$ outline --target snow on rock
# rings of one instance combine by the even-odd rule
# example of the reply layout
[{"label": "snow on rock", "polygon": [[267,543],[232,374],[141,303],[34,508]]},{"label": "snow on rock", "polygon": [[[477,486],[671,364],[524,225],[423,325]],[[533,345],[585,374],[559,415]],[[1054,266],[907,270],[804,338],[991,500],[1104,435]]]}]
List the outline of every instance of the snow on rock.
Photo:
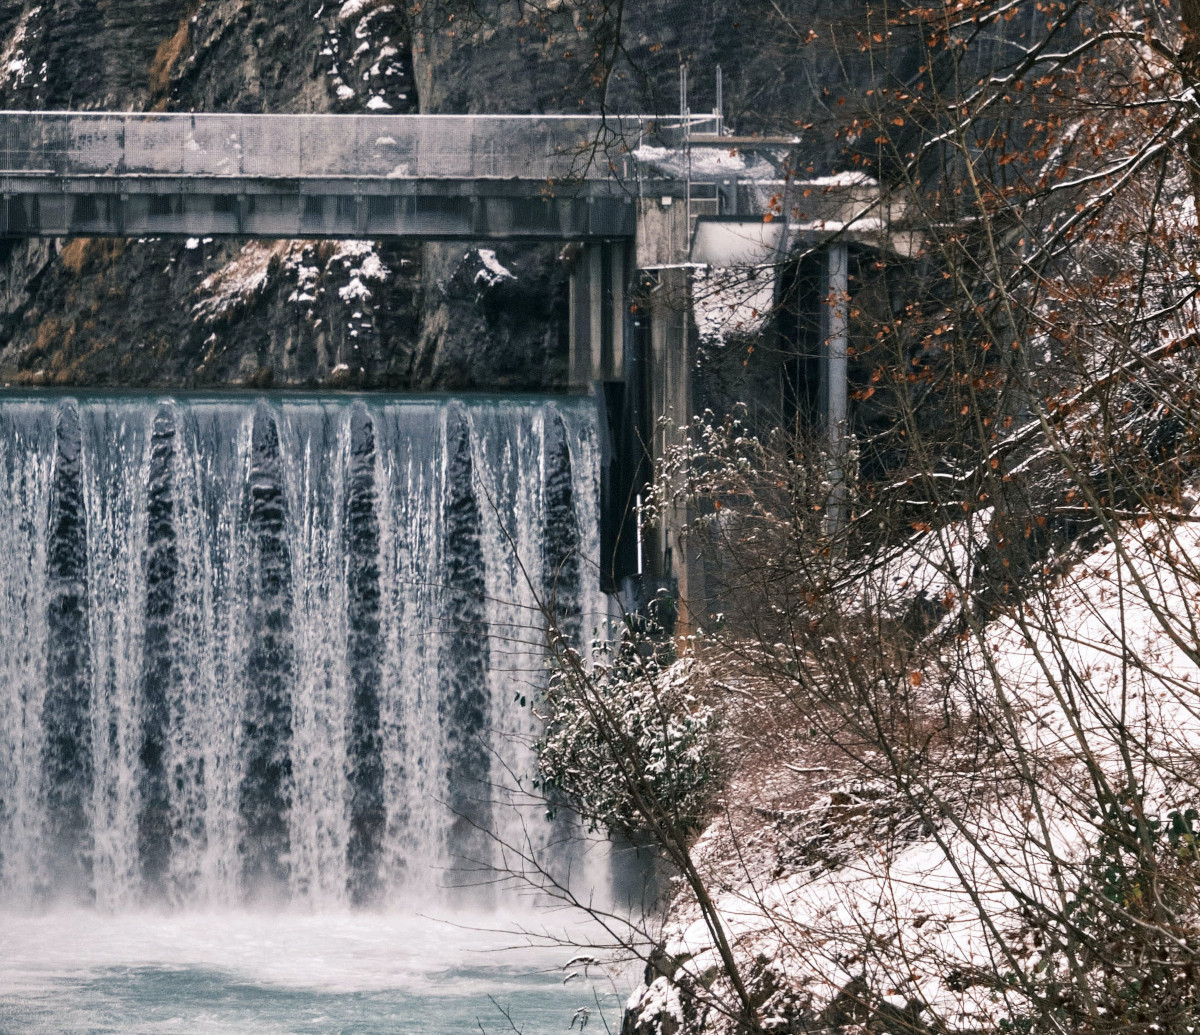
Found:
[{"label": "snow on rock", "polygon": [[373,111],[392,110],[392,105],[387,102],[381,95],[373,95],[368,101],[366,105],[368,109]]},{"label": "snow on rock", "polygon": [[498,261],[495,250],[481,248],[476,251],[483,267],[476,273],[474,280],[476,284],[482,284],[488,287],[493,287],[506,280],[516,280],[515,275]]},{"label": "snow on rock", "polygon": [[[288,303],[305,304],[315,301],[322,271],[312,260],[314,250],[311,242],[299,241],[251,242],[244,245],[234,260],[205,278],[197,289],[198,300],[193,306],[194,319],[209,323],[231,315],[263,294],[275,279],[296,275],[296,288],[288,297]],[[369,302],[373,295],[367,284],[385,282],[391,275],[370,241],[348,240],[335,243],[325,263],[324,274],[331,277],[348,277],[348,283],[338,290],[339,299],[348,304]]]},{"label": "snow on rock", "polygon": [[359,276],[354,276],[347,285],[339,289],[338,294],[340,299],[345,303],[369,301],[373,297],[372,293],[363,283]]},{"label": "snow on rock", "polygon": [[[370,26],[372,21],[378,16],[396,11],[394,5],[386,4],[381,6],[376,7],[368,12],[358,23],[355,28],[354,33],[355,38],[360,40],[365,39],[370,32]],[[352,3],[356,0],[348,0]]]},{"label": "snow on rock", "polygon": [[347,21],[356,16],[364,10],[372,0],[345,0],[340,9],[337,16],[339,21]]},{"label": "snow on rock", "polygon": [[41,6],[35,6],[26,11],[19,20],[6,46],[0,53],[0,85],[12,82],[18,86],[23,85],[28,76],[28,59],[23,45],[30,36],[30,24],[41,12]]},{"label": "snow on rock", "polygon": [[693,298],[694,314],[701,341],[723,345],[729,335],[758,332],[774,308],[775,277],[773,265],[698,269],[693,276]]},{"label": "snow on rock", "polygon": [[375,250],[372,241],[345,241],[340,242],[332,257],[328,260],[327,270],[339,262],[350,275],[349,283],[338,290],[339,299],[347,303],[366,303],[373,297],[372,291],[365,285],[368,281],[385,282],[392,272],[383,264]]},{"label": "snow on rock", "polygon": [[306,266],[301,263],[297,267],[297,288],[289,297],[288,302],[300,304],[315,301],[315,290],[320,268],[316,266]]},{"label": "snow on rock", "polygon": [[[1019,895],[1045,899],[1056,894],[1048,862],[1031,865],[1025,849],[1033,833],[1014,802],[1000,802],[990,814],[980,814],[973,838],[943,833],[948,851],[931,839],[904,846],[878,846],[834,870],[818,874],[804,872],[773,881],[752,882],[719,896],[716,904],[727,936],[742,960],[771,959],[786,974],[788,983],[804,992],[817,1012],[827,1007],[851,982],[865,980],[868,986],[918,1000],[954,1027],[995,1027],[1011,1008],[989,987],[973,984],[963,989],[950,975],[986,972],[996,947],[980,915],[980,907],[1004,926],[1004,932],[1015,939],[1021,922]],[[692,913],[668,932],[667,955],[686,960],[682,969],[697,981],[720,964],[706,923]],[[1056,833],[1060,858],[1079,858],[1086,830],[1063,828]],[[964,889],[958,873],[972,874],[979,887],[975,902]],[[875,950],[865,960],[862,953],[864,932],[873,932]]]},{"label": "snow on rock", "polygon": [[210,323],[232,314],[263,293],[276,273],[285,265],[296,266],[304,247],[303,241],[278,241],[272,242],[252,241],[244,245],[233,261],[211,274],[202,281],[197,290],[199,300],[193,306],[194,319]]},{"label": "snow on rock", "polygon": [[664,976],[659,976],[648,986],[642,986],[633,993],[626,1004],[625,1010],[636,1018],[635,1031],[658,1034],[665,1031],[677,1032],[685,1020],[679,989]]}]

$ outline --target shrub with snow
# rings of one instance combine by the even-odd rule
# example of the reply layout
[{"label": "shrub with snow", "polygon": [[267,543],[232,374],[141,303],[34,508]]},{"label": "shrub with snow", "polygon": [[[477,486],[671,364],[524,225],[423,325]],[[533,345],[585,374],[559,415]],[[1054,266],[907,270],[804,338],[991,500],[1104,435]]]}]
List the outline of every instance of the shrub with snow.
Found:
[{"label": "shrub with snow", "polygon": [[686,660],[665,668],[639,648],[636,638],[626,633],[609,662],[598,663],[590,674],[568,660],[554,677],[546,696],[547,715],[544,733],[537,746],[540,787],[552,798],[565,799],[592,827],[628,833],[646,829],[651,821],[686,831],[700,826],[719,772],[718,715],[688,692]]}]

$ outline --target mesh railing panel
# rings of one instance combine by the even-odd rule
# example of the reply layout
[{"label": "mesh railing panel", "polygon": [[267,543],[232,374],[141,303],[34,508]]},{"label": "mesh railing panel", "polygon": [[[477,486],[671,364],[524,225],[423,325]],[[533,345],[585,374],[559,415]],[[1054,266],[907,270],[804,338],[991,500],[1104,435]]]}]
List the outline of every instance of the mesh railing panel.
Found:
[{"label": "mesh railing panel", "polygon": [[521,116],[385,116],[141,114],[0,112],[0,172],[69,175],[179,175],[217,177],[317,178],[338,177],[452,179],[622,179],[632,174],[629,153],[648,139],[664,144],[681,133],[678,119],[669,124],[644,115],[618,118]]}]

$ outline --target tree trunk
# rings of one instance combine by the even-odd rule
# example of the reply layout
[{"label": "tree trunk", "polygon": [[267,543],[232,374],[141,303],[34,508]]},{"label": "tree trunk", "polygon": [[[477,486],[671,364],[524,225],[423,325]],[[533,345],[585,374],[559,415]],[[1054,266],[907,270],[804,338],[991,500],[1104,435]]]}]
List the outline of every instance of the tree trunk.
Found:
[{"label": "tree trunk", "polygon": [[[1183,44],[1179,55],[1181,71],[1187,86],[1200,90],[1200,0],[1181,0],[1181,25],[1183,36]],[[1189,179],[1198,211],[1200,211],[1200,128],[1193,127],[1187,138],[1187,150]]]}]

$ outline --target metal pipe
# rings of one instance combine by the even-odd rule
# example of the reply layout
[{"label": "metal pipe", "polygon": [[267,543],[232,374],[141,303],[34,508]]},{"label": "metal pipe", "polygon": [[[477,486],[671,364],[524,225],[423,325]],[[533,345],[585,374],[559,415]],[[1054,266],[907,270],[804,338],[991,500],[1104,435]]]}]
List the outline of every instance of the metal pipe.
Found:
[{"label": "metal pipe", "polygon": [[717,121],[716,129],[717,135],[723,135],[723,78],[722,67],[718,64],[716,68],[715,103],[714,113]]},{"label": "metal pipe", "polygon": [[846,243],[836,242],[826,249],[827,315],[828,322],[827,349],[827,424],[831,490],[827,512],[830,531],[839,529],[845,520],[846,476],[846,459],[848,432],[848,255]]},{"label": "metal pipe", "polygon": [[638,576],[642,576],[644,572],[643,514],[643,497],[639,493],[636,497],[636,556],[637,564],[636,571]]}]

